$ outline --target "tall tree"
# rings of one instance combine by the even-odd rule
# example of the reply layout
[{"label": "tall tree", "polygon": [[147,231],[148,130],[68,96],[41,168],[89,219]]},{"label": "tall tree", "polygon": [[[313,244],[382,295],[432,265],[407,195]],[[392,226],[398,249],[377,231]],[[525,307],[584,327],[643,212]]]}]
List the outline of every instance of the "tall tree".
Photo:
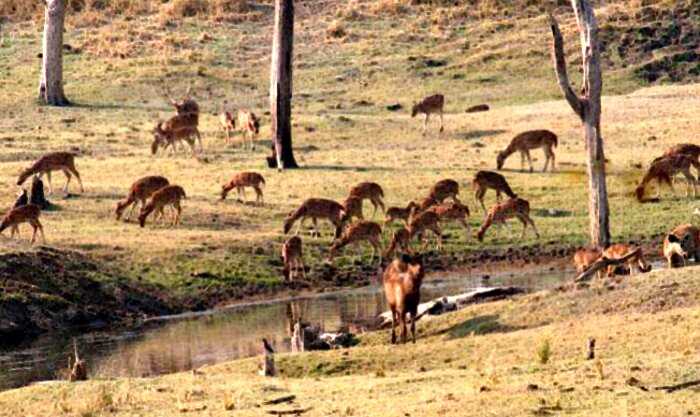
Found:
[{"label": "tall tree", "polygon": [[275,17],[271,64],[270,87],[270,93],[272,140],[272,156],[268,158],[268,166],[280,169],[299,167],[294,157],[292,145],[291,116],[293,44],[294,28],[294,7],[293,0],[275,0]]},{"label": "tall tree", "polygon": [[602,77],[598,39],[598,27],[593,8],[589,0],[571,0],[578,24],[583,60],[583,74],[581,94],[577,94],[571,86],[568,76],[562,35],[556,19],[550,14],[550,22],[553,39],[553,59],[559,85],[567,101],[575,113],[582,120],[586,146],[589,195],[589,219],[591,244],[602,248],[610,244],[609,211],[606,183],[605,160],[600,122],[601,114],[601,101]]},{"label": "tall tree", "polygon": [[60,106],[69,105],[70,103],[65,96],[63,88],[62,71],[64,18],[65,16],[65,0],[45,0],[45,15],[42,47],[43,45],[42,66],[40,75],[39,90],[39,101],[45,104]]}]

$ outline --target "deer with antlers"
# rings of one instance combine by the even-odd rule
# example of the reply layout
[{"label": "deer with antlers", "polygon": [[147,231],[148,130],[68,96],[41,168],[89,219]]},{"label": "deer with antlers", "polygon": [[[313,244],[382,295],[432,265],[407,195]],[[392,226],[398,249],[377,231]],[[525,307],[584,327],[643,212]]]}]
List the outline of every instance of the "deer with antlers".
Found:
[{"label": "deer with antlers", "polygon": [[8,228],[11,228],[11,238],[19,234],[19,225],[23,223],[28,223],[33,229],[33,234],[31,240],[31,244],[35,243],[37,232],[40,232],[43,242],[46,241],[42,225],[39,220],[41,210],[39,206],[32,204],[28,204],[11,209],[2,219],[0,223],[0,234]]},{"label": "deer with antlers", "polygon": [[557,135],[548,130],[534,130],[521,133],[514,137],[508,146],[497,155],[497,169],[501,171],[507,158],[515,152],[519,152],[521,156],[521,170],[524,170],[525,159],[527,159],[530,167],[530,172],[533,172],[532,159],[530,153],[531,150],[543,148],[546,158],[543,172],[546,172],[551,160],[550,172],[555,170],[555,155],[553,149],[557,147],[558,143]]},{"label": "deer with antlers", "polygon": [[657,196],[654,200],[658,200],[660,193],[660,187],[662,183],[668,184],[675,196],[675,189],[673,188],[672,179],[676,174],[681,173],[686,179],[687,184],[686,193],[688,197],[691,186],[693,190],[693,196],[697,195],[697,183],[696,178],[690,173],[690,167],[694,165],[696,169],[700,170],[700,163],[688,156],[683,154],[676,154],[669,156],[665,156],[655,159],[651,164],[635,192],[637,200],[642,203],[648,201],[644,198],[646,186],[652,181],[657,181]]},{"label": "deer with antlers", "polygon": [[48,180],[49,191],[50,195],[52,192],[51,173],[54,171],[62,171],[65,175],[67,179],[66,183],[63,189],[66,194],[68,191],[68,187],[73,175],[75,176],[79,183],[81,192],[85,191],[81,180],[80,175],[75,167],[75,158],[76,154],[69,152],[55,152],[46,154],[40,158],[33,164],[29,167],[21,172],[16,185],[21,186],[31,175],[36,175],[40,177],[45,174]]},{"label": "deer with antlers", "polygon": [[196,101],[190,95],[191,85],[185,94],[184,98],[180,100],[176,100],[171,97],[169,90],[165,89],[164,94],[169,101],[175,108],[176,114],[167,120],[157,122],[156,126],[153,131],[154,137],[154,141],[151,146],[152,153],[155,154],[159,147],[166,148],[171,145],[173,153],[177,144],[183,141],[189,144],[193,154],[195,153],[194,143],[197,139],[199,143],[200,152],[204,150],[201,135],[198,129],[199,115],[200,110]]},{"label": "deer with antlers", "polygon": [[431,96],[426,97],[418,103],[414,103],[412,107],[411,116],[412,118],[419,114],[424,114],[425,116],[422,133],[425,135],[427,130],[428,121],[431,114],[438,114],[440,118],[440,132],[444,131],[443,119],[444,105],[445,99],[443,94],[436,94]]},{"label": "deer with antlers", "polygon": [[529,216],[530,210],[530,205],[528,201],[518,197],[516,197],[497,204],[488,211],[486,219],[478,232],[477,237],[479,241],[483,241],[484,235],[491,225],[496,224],[503,225],[508,220],[512,218],[517,218],[523,225],[521,239],[523,239],[528,226],[531,226],[537,238],[541,237],[533,221]]}]

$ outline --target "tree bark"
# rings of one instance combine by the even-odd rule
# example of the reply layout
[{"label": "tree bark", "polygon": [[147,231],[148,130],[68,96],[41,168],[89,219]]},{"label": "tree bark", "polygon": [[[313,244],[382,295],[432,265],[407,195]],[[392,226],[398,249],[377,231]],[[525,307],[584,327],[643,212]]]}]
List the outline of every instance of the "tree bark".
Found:
[{"label": "tree bark", "polygon": [[581,96],[577,95],[571,85],[567,73],[562,34],[555,18],[550,15],[550,22],[553,38],[553,59],[559,85],[565,98],[576,114],[582,120],[587,153],[587,165],[589,196],[589,223],[591,244],[603,248],[610,245],[609,209],[606,184],[605,161],[601,128],[601,108],[602,74],[600,64],[600,55],[598,43],[598,26],[590,0],[571,0],[578,24],[583,58],[583,75]]},{"label": "tree bark", "polygon": [[63,88],[62,72],[63,38],[65,10],[65,4],[64,0],[45,0],[45,14],[43,38],[42,45],[43,49],[38,96],[41,103],[49,105],[62,106],[69,105],[70,103],[65,96]]},{"label": "tree bark", "polygon": [[272,142],[272,156],[268,158],[268,165],[279,169],[294,168],[299,167],[294,157],[292,145],[291,116],[292,82],[292,71],[294,24],[294,7],[293,0],[275,0],[275,21],[272,51],[270,83],[270,91]]}]

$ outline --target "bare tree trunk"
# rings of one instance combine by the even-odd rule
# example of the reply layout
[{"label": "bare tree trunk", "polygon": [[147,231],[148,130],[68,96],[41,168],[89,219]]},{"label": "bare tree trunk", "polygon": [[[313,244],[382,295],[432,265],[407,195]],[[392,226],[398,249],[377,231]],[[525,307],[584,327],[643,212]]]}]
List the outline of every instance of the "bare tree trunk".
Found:
[{"label": "bare tree trunk", "polygon": [[50,105],[61,106],[69,105],[70,103],[64,95],[62,75],[63,35],[64,28],[65,6],[64,0],[45,0],[45,16],[43,38],[43,52],[38,95],[41,103]]},{"label": "bare tree trunk", "polygon": [[271,123],[272,133],[272,156],[268,158],[268,165],[279,169],[292,168],[297,168],[298,166],[293,154],[291,123],[292,75],[294,16],[294,7],[293,0],[275,0],[275,22],[273,39],[270,84]]},{"label": "bare tree trunk", "polygon": [[553,54],[558,83],[567,101],[583,123],[587,154],[587,164],[589,192],[589,218],[591,243],[601,248],[610,245],[609,210],[606,184],[605,161],[600,123],[601,111],[602,74],[601,72],[597,22],[590,0],[571,0],[578,21],[583,59],[583,83],[581,97],[575,93],[568,78],[563,43],[563,38],[556,19],[550,15],[550,24],[554,40]]}]

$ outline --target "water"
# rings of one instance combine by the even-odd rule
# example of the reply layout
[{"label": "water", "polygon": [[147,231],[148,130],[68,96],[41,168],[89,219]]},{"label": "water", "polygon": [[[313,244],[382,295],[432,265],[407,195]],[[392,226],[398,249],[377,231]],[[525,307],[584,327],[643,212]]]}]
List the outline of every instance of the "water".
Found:
[{"label": "water", "polygon": [[[262,336],[271,341],[278,351],[289,350],[289,329],[292,318],[301,315],[305,321],[320,325],[328,331],[334,331],[344,325],[351,325],[351,330],[357,331],[357,323],[366,322],[387,309],[380,286],[371,286],[362,288],[312,296],[236,306],[216,311],[156,319],[143,329],[115,332],[68,333],[45,335],[27,344],[6,350],[0,350],[0,390],[18,387],[37,381],[55,379],[66,369],[74,337],[78,342],[81,356],[88,363],[89,375],[104,378],[131,376],[142,377],[188,370],[206,365],[260,354]],[[487,282],[478,277],[467,274],[435,274],[427,278],[422,287],[422,300],[466,292],[484,286],[513,285],[533,290],[549,288],[571,277],[572,273],[554,272],[532,272],[518,275],[502,274],[494,276]]]}]

